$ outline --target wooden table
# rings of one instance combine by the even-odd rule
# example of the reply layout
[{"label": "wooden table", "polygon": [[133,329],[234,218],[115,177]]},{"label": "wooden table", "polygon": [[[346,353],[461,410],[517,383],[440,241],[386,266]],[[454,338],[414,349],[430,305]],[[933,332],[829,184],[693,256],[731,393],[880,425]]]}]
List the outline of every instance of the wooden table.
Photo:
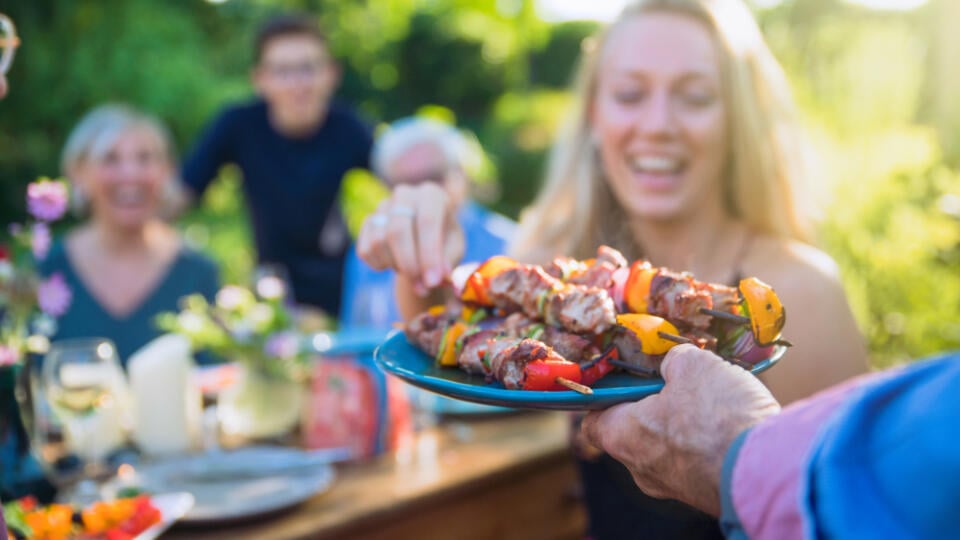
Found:
[{"label": "wooden table", "polygon": [[581,538],[585,527],[585,515],[574,494],[578,479],[568,447],[568,419],[563,413],[519,413],[467,421],[448,421],[417,436],[396,452],[368,463],[345,466],[338,470],[338,479],[331,490],[286,513],[256,521],[215,528],[176,528],[162,538],[206,540],[357,538],[376,540],[384,539],[520,539],[524,540]]}]

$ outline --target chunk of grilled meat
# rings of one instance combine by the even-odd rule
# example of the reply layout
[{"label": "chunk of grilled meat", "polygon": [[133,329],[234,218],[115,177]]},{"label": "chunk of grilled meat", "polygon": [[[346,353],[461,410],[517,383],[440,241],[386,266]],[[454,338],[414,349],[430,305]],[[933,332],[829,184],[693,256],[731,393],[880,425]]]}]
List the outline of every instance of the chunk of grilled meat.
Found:
[{"label": "chunk of grilled meat", "polygon": [[711,295],[713,307],[712,309],[731,312],[736,312],[741,299],[737,288],[718,284],[695,281],[697,288],[701,291],[707,292]]},{"label": "chunk of grilled meat", "polygon": [[580,363],[587,361],[600,354],[600,350],[593,341],[583,336],[556,327],[543,325],[521,313],[517,312],[506,317],[498,327],[504,335],[511,337],[530,337],[537,339],[553,349],[559,354],[570,361]]},{"label": "chunk of grilled meat", "polygon": [[614,304],[606,290],[578,285],[566,284],[545,272],[541,267],[534,265],[521,265],[499,273],[490,280],[488,295],[494,305],[507,311],[520,311],[529,317],[543,320],[548,323],[574,332],[600,334],[614,325],[616,312]]},{"label": "chunk of grilled meat", "polygon": [[455,314],[447,311],[436,315],[428,311],[419,314],[404,325],[404,332],[408,340],[416,346],[434,358],[438,355],[441,346],[444,333],[447,327],[455,322],[457,318]]},{"label": "chunk of grilled meat", "polygon": [[602,245],[598,248],[596,257],[591,262],[581,261],[567,257],[558,257],[549,265],[545,269],[546,273],[566,283],[604,289],[610,288],[613,283],[613,275],[618,269],[627,267],[627,261],[621,253],[612,247]]},{"label": "chunk of grilled meat", "polygon": [[[484,364],[484,358],[488,355],[491,340],[534,338],[556,351],[559,356],[576,363],[584,363],[599,355],[600,351],[593,341],[586,337],[557,328],[544,325],[518,312],[501,319],[488,319],[464,334],[459,341],[460,352],[457,357],[458,365],[467,372],[477,374],[486,374],[489,370]],[[458,319],[446,312],[439,314],[424,312],[413,319],[406,325],[405,332],[409,341],[432,357],[437,357],[441,348],[444,330]]]},{"label": "chunk of grilled meat", "polygon": [[711,316],[700,313],[702,308],[709,309],[713,308],[713,297],[711,292],[700,287],[690,275],[671,272],[661,268],[651,280],[648,307],[648,312],[666,319],[675,323],[680,323],[690,327],[705,330],[709,327],[712,320]]},{"label": "chunk of grilled meat", "polygon": [[488,361],[491,378],[500,382],[508,389],[522,389],[525,378],[525,373],[524,369],[528,363],[540,360],[553,361],[561,361],[566,360],[545,344],[537,340],[526,338],[521,339],[501,338],[494,341],[488,352]]},{"label": "chunk of grilled meat", "polygon": [[460,354],[457,357],[457,362],[459,367],[469,373],[476,374],[487,374],[489,370],[487,366],[484,362],[490,347],[490,342],[501,337],[500,333],[497,330],[491,329],[470,333],[462,338]]}]

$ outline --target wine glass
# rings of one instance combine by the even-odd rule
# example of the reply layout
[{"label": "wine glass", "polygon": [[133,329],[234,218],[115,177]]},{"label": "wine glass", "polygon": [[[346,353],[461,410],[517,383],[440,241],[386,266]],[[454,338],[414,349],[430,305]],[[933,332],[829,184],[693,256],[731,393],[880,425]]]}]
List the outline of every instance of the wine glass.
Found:
[{"label": "wine glass", "polygon": [[0,75],[6,74],[12,64],[15,50],[19,46],[20,41],[16,33],[15,27],[11,19],[0,13]]},{"label": "wine glass", "polygon": [[124,445],[130,428],[130,395],[113,343],[105,339],[94,338],[62,341],[53,344],[44,359],[41,372],[30,381],[35,396],[42,397],[34,401],[34,417],[31,437],[33,450],[51,479],[61,490],[61,499],[79,504],[86,504],[98,498],[97,481],[112,475],[106,459],[111,453]]}]

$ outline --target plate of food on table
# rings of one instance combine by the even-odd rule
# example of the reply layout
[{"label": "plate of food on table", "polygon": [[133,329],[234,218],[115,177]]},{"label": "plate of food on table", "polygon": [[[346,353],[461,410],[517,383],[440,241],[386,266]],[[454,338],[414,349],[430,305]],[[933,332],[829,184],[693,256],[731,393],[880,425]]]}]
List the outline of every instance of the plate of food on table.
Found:
[{"label": "plate of food on table", "polygon": [[780,336],[786,320],[785,310],[773,288],[753,276],[740,281],[738,288],[699,281],[689,274],[656,267],[645,261],[628,262],[618,250],[602,245],[593,259],[557,258],[547,267],[522,263],[500,255],[472,267],[455,270],[452,299],[412,318],[377,349],[375,359],[384,370],[420,388],[461,400],[513,408],[567,410],[602,409],[621,402],[634,401],[658,392],[664,385],[658,369],[667,351],[680,344],[689,344],[712,351],[726,360],[756,374],[772,367],[791,345]]},{"label": "plate of food on table", "polygon": [[336,475],[332,464],[347,459],[351,453],[345,448],[318,449],[309,451],[275,445],[256,445],[227,450],[212,450],[204,453],[174,455],[138,465],[132,478],[117,478],[104,485],[104,491],[108,494],[119,493],[130,488],[145,492],[183,491],[192,494],[194,504],[178,519],[182,526],[204,526],[251,520],[293,507],[331,489]]},{"label": "plate of food on table", "polygon": [[6,538],[13,539],[48,540],[152,540],[158,537],[190,509],[194,501],[193,496],[188,493],[169,493],[157,495],[139,495],[107,501],[96,502],[81,509],[67,504],[40,505],[33,497],[27,497],[3,504],[3,511],[7,525]]}]

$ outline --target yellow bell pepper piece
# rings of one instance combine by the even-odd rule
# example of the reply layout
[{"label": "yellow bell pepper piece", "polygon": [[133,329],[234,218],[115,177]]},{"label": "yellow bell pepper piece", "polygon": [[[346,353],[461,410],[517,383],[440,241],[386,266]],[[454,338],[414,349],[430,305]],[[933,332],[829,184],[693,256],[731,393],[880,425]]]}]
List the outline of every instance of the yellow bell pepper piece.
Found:
[{"label": "yellow bell pepper piece", "polygon": [[467,328],[466,324],[461,322],[457,322],[452,325],[444,332],[443,339],[437,359],[439,365],[445,367],[455,367],[458,365],[457,360],[457,341],[463,335]]},{"label": "yellow bell pepper piece", "polygon": [[632,313],[617,315],[617,324],[635,333],[641,343],[643,353],[650,355],[663,355],[678,343],[660,337],[659,332],[675,335],[679,335],[678,329],[670,322],[660,317],[643,313]]},{"label": "yellow bell pepper piece", "polygon": [[785,309],[772,287],[756,278],[751,277],[740,281],[739,289],[748,309],[751,322],[751,328],[756,342],[762,346],[767,346],[779,339],[786,320]]},{"label": "yellow bell pepper piece", "polygon": [[477,304],[483,306],[491,306],[490,301],[486,293],[490,280],[497,275],[502,272],[517,266],[519,263],[513,259],[505,256],[494,256],[489,259],[480,265],[474,273],[468,278],[461,296],[461,300],[465,302]]},{"label": "yellow bell pepper piece", "polygon": [[636,261],[631,265],[629,274],[624,286],[624,301],[631,312],[636,313],[646,313],[648,309],[651,283],[653,278],[657,274],[657,269],[653,268],[648,261]]}]

